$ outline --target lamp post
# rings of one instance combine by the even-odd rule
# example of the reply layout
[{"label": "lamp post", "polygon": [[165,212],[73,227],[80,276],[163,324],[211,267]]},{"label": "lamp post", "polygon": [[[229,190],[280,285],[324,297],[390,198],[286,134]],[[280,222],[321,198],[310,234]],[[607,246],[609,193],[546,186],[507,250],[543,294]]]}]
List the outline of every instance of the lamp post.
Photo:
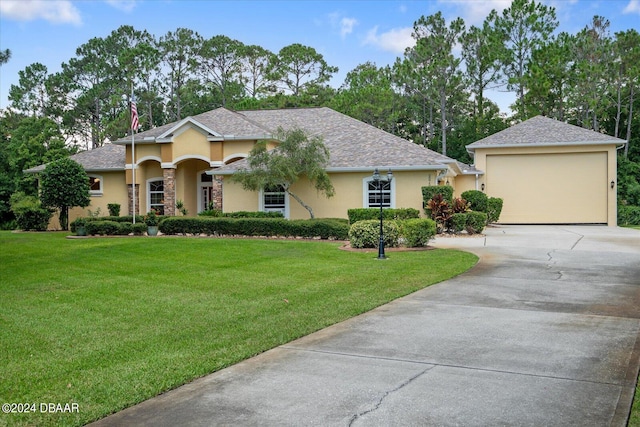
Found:
[{"label": "lamp post", "polygon": [[386,259],[384,248],[383,218],[383,182],[387,181],[386,182],[390,184],[393,178],[393,175],[390,169],[388,170],[387,175],[387,179],[385,180],[382,179],[378,169],[376,168],[373,175],[373,180],[378,187],[379,191],[380,220],[379,244],[378,259]]}]

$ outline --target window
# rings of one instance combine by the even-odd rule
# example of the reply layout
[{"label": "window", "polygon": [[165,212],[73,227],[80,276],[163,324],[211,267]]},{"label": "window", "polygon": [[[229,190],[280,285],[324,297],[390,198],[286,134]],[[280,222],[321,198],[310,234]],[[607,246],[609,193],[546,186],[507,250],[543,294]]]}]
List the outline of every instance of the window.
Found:
[{"label": "window", "polygon": [[277,185],[279,186],[268,187],[263,190],[262,198],[263,204],[262,210],[266,212],[275,211],[282,212],[282,214],[286,216],[286,194],[283,186]]},{"label": "window", "polygon": [[154,210],[160,215],[164,215],[164,184],[162,179],[157,179],[148,181],[148,194],[149,210]]},{"label": "window", "polygon": [[[372,180],[370,176],[363,180],[363,207],[368,208],[380,208],[381,204],[383,208],[395,208],[395,179],[390,182],[385,179],[378,181]],[[382,193],[380,190],[380,185],[382,188]]]},{"label": "window", "polygon": [[93,195],[101,195],[103,192],[102,183],[103,181],[101,176],[93,175],[89,175],[88,180],[89,180],[90,194]]}]

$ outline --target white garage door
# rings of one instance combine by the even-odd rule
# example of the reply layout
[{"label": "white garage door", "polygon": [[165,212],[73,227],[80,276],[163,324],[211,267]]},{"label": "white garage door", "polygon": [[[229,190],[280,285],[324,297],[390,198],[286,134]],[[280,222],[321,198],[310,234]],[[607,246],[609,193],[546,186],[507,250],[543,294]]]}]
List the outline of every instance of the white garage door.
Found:
[{"label": "white garage door", "polygon": [[607,152],[594,152],[590,153],[497,155],[488,155],[486,159],[486,191],[489,196],[502,198],[504,202],[500,223],[524,224],[583,223],[607,223],[607,199],[608,195],[607,170]]}]

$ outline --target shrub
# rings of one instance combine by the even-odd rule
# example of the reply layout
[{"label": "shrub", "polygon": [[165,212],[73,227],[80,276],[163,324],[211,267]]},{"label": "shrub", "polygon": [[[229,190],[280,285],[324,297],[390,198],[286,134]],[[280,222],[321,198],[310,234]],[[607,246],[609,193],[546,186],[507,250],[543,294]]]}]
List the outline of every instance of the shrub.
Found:
[{"label": "shrub", "polygon": [[453,213],[464,213],[470,210],[470,204],[463,198],[454,198],[452,202],[451,208]]},{"label": "shrub", "polygon": [[[353,224],[359,221],[368,220],[380,220],[380,208],[356,208],[348,210],[349,223]],[[383,208],[383,220],[403,220],[413,218],[419,218],[419,210],[412,208]]]},{"label": "shrub", "polygon": [[436,223],[438,232],[441,232],[449,228],[449,222],[452,214],[451,209],[448,202],[444,198],[442,194],[436,194],[427,204],[431,217]]},{"label": "shrub", "polygon": [[45,231],[47,228],[52,215],[52,210],[49,209],[42,206],[40,200],[34,196],[28,196],[21,192],[17,192],[12,195],[10,199],[11,209],[16,217],[17,224],[20,229],[25,230]]},{"label": "shrub", "polygon": [[239,218],[284,218],[283,212],[272,211],[268,212],[256,211],[244,211],[230,212],[224,213],[218,209],[210,209],[198,213],[198,216],[209,217],[216,217]]},{"label": "shrub", "polygon": [[222,217],[223,215],[222,211],[218,209],[207,209],[209,210],[205,210],[198,213],[198,216],[207,217]]},{"label": "shrub", "polygon": [[88,235],[113,235],[118,234],[120,227],[120,223],[113,221],[88,221],[86,225],[86,231]]},{"label": "shrub", "polygon": [[148,227],[147,226],[144,222],[136,222],[135,224],[131,224],[132,226],[132,231],[134,235],[142,235],[146,232]]},{"label": "shrub", "polygon": [[466,229],[467,233],[472,234],[476,234],[482,232],[487,222],[487,214],[483,212],[471,211],[466,214],[467,218],[466,225]]},{"label": "shrub", "polygon": [[631,225],[640,225],[640,206],[626,205],[618,204],[618,225],[624,225],[622,226]]},{"label": "shrub", "polygon": [[469,202],[471,210],[481,212],[486,212],[488,199],[487,195],[481,191],[477,190],[469,190],[462,193],[460,196]]},{"label": "shrub", "polygon": [[[377,248],[379,245],[380,230],[379,232],[379,221],[373,220],[359,221],[351,225],[348,235],[351,247],[356,248]],[[399,236],[398,224],[394,221],[383,221],[383,225],[384,243],[386,247],[394,247],[398,246]]]},{"label": "shrub", "polygon": [[217,235],[272,236],[297,237],[345,240],[348,236],[348,224],[343,220],[330,219],[296,220],[287,220],[283,218],[250,218],[202,217],[198,218],[182,217],[168,217],[161,222],[159,228],[163,234],[196,234]]},{"label": "shrub", "polygon": [[453,199],[453,187],[448,185],[443,186],[426,186],[421,188],[423,197],[423,201],[425,205],[437,194],[441,194],[444,200],[448,202]]},{"label": "shrub", "polygon": [[116,203],[109,203],[107,206],[109,212],[109,216],[118,217],[119,217],[120,213],[121,205]]},{"label": "shrub", "polygon": [[451,227],[450,225],[451,230],[455,233],[459,233],[465,229],[467,221],[467,213],[454,213],[451,218]]},{"label": "shrub", "polygon": [[487,203],[487,209],[486,214],[487,212],[488,220],[487,218],[488,223],[494,223],[498,221],[502,210],[503,204],[503,199],[499,198],[489,197]]},{"label": "shrub", "polygon": [[401,222],[401,233],[405,240],[405,245],[408,247],[419,247],[426,246],[431,239],[436,235],[436,225],[434,221],[430,219],[409,219]]}]

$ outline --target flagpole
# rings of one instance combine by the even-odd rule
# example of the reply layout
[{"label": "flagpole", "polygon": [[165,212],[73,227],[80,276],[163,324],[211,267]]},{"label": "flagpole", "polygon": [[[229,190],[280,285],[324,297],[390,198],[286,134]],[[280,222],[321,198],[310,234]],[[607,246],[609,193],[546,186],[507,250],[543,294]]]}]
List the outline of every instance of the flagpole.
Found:
[{"label": "flagpole", "polygon": [[[133,224],[137,223],[136,222],[136,178],[135,173],[136,169],[135,150],[135,135],[136,129],[134,129],[133,114],[132,112],[132,121],[131,125],[132,135],[132,200],[133,220]],[[133,83],[131,83],[131,99],[130,108],[133,109],[134,95],[133,90]]]}]

